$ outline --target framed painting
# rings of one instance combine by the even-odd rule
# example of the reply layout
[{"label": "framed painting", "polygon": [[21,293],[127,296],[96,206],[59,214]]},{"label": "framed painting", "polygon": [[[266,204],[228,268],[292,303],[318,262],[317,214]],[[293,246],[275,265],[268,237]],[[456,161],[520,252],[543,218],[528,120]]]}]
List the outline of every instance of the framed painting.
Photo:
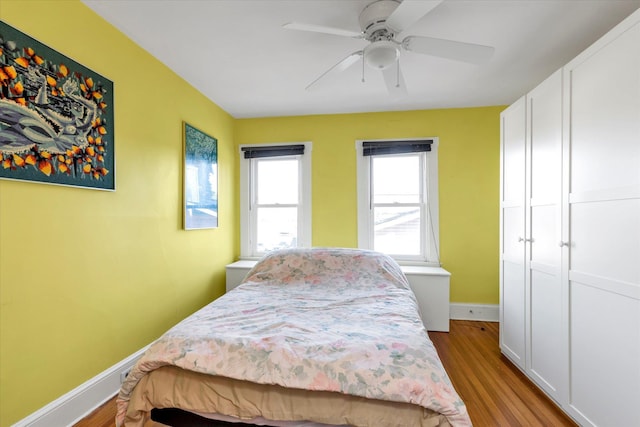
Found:
[{"label": "framed painting", "polygon": [[0,20],[0,178],[115,191],[115,161],[114,138],[113,85],[111,81]]},{"label": "framed painting", "polygon": [[214,228],[218,227],[218,179],[217,140],[185,122],[183,126],[184,146],[184,186],[183,191],[184,197],[184,226],[186,230]]}]

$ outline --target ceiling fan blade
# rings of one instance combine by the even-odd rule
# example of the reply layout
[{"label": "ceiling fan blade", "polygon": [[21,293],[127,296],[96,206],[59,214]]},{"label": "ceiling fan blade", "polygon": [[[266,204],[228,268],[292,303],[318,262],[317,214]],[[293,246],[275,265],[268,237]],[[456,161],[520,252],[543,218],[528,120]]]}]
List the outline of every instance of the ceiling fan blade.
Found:
[{"label": "ceiling fan blade", "polygon": [[386,20],[387,25],[398,33],[403,31],[408,28],[419,20],[433,9],[439,5],[444,0],[404,0]]},{"label": "ceiling fan blade", "polygon": [[301,31],[314,32],[333,35],[355,38],[362,38],[363,34],[359,32],[337,28],[318,25],[312,24],[308,24],[293,22],[283,24],[283,28],[288,29]]},{"label": "ceiling fan blade", "polygon": [[397,61],[395,66],[390,66],[382,70],[382,72],[387,89],[388,93],[394,98],[399,98],[404,97],[408,95],[406,86],[402,72],[399,65],[399,61]]},{"label": "ceiling fan blade", "polygon": [[492,47],[475,44],[435,38],[419,36],[409,36],[403,40],[402,45],[405,49],[412,52],[436,56],[458,61],[466,62],[474,64],[482,64],[487,62],[491,57],[496,49]]},{"label": "ceiling fan blade", "polygon": [[313,81],[308,85],[306,86],[305,90],[309,90],[319,81],[328,75],[340,73],[348,68],[360,59],[363,55],[363,51],[358,51],[351,54],[330,68]]}]

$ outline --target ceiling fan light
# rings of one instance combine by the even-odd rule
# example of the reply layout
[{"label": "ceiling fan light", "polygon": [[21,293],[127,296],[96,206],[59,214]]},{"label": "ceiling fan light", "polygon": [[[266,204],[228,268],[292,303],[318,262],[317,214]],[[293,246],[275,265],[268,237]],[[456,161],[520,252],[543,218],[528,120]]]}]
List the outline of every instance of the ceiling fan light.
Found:
[{"label": "ceiling fan light", "polygon": [[387,68],[392,65],[395,64],[399,56],[399,49],[397,44],[391,41],[386,40],[374,41],[364,49],[364,57],[365,61],[370,67],[381,70]]}]

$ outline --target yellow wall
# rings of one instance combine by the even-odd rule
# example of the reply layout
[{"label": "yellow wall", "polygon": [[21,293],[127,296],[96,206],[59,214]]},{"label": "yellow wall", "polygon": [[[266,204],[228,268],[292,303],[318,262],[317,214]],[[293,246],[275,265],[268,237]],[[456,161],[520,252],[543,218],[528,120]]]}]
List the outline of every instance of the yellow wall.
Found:
[{"label": "yellow wall", "polygon": [[[235,121],[235,144],[249,144],[275,142],[312,141],[312,245],[317,246],[334,246],[357,247],[356,151],[355,141],[361,139],[428,137],[439,137],[440,252],[442,265],[451,273],[451,301],[460,303],[497,304],[499,300],[498,276],[499,194],[499,114],[505,107],[476,108],[338,115],[305,116],[277,118],[245,119]],[[239,191],[239,174],[236,178],[236,191]]]},{"label": "yellow wall", "polygon": [[[0,189],[0,426],[7,427],[145,346],[165,330],[224,291],[224,265],[234,260],[239,251],[236,232],[237,202],[234,192],[235,167],[232,118],[78,1],[26,1],[0,0],[0,19],[115,82],[116,192],[111,192],[1,180]],[[213,230],[182,231],[181,206],[182,124],[183,120],[219,139],[219,162],[220,228]]]}]

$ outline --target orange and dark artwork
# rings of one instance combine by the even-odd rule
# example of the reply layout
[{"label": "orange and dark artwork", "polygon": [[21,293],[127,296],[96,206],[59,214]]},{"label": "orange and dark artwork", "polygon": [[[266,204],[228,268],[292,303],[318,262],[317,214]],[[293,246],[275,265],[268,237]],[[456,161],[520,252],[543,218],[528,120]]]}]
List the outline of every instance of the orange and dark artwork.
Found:
[{"label": "orange and dark artwork", "polygon": [[105,78],[1,21],[0,22],[0,178],[13,179],[109,190],[115,190],[113,124],[113,83]]}]

